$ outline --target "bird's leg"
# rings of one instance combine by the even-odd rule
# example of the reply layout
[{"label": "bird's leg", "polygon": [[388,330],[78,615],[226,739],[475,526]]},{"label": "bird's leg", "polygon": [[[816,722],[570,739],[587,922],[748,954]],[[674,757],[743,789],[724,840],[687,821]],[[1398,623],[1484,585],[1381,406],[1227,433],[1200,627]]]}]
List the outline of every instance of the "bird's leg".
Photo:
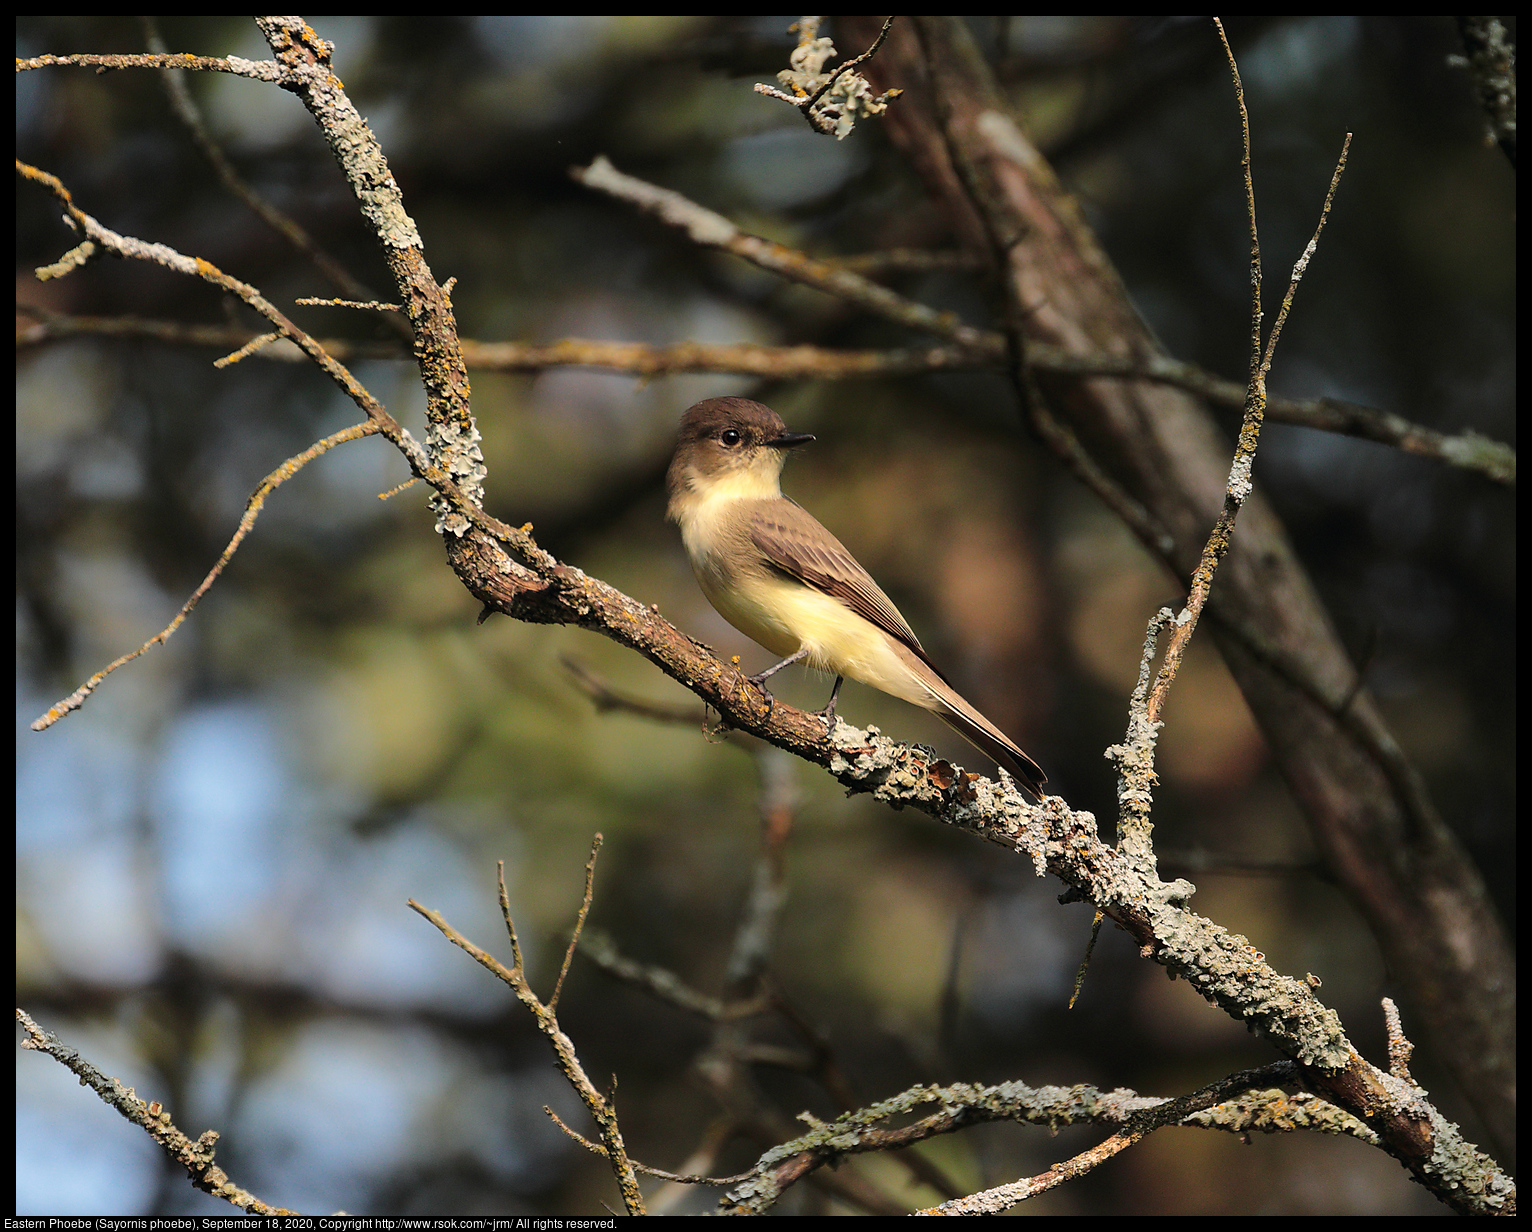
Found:
[{"label": "bird's leg", "polygon": [[804,646],[797,652],[757,675],[746,677],[749,682],[762,689],[767,699],[767,707],[766,718],[769,718],[774,704],[774,697],[764,684],[766,680],[784,668],[801,660],[807,656],[809,650]]},{"label": "bird's leg", "polygon": [[809,650],[805,647],[757,675],[746,677],[750,682],[764,688],[764,681],[784,668],[800,661],[807,656]]},{"label": "bird's leg", "polygon": [[844,677],[838,675],[834,684],[830,698],[826,706],[817,714],[826,720],[826,732],[827,738],[833,737],[836,718],[836,705],[838,694],[843,683]]}]

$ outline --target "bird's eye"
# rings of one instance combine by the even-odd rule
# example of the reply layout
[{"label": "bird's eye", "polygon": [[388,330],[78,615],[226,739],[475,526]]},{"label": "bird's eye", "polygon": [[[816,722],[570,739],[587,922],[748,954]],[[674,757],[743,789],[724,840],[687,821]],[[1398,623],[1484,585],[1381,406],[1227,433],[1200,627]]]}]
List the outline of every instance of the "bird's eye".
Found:
[{"label": "bird's eye", "polygon": [[719,439],[722,444],[727,447],[732,447],[738,445],[742,439],[739,431],[732,429],[727,429],[720,434]]}]

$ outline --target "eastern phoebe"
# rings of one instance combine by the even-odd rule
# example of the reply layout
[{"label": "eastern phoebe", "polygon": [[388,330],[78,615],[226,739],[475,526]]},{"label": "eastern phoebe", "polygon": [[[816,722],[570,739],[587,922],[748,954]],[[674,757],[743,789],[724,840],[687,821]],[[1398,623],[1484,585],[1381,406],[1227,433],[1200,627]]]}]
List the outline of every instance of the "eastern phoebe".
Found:
[{"label": "eastern phoebe", "polygon": [[705,596],[729,623],[783,660],[751,680],[758,683],[798,660],[837,677],[824,715],[832,733],[836,699],[845,676],[934,712],[969,742],[1013,772],[1021,784],[1040,797],[1046,774],[1007,736],[962,698],[936,669],[902,615],[850,552],[808,512],[782,494],[779,482],[787,450],[814,440],[813,435],[788,432],[780,416],[760,403],[732,396],[697,402],[682,418],[676,451],[667,475],[668,517],[678,523],[692,567]]}]

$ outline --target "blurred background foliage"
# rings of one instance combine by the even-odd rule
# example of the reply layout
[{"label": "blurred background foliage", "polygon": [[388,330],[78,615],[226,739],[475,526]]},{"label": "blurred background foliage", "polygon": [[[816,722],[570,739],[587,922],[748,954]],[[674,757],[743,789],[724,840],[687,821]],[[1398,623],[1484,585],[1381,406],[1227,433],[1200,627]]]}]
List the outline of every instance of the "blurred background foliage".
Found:
[{"label": "blurred background foliage", "polygon": [[[85,337],[18,352],[18,1003],[196,1134],[218,1128],[221,1164],[265,1200],[311,1212],[596,1214],[618,1202],[607,1168],[549,1127],[542,1105],[585,1123],[526,1012],[403,904],[413,896],[503,956],[493,862],[502,858],[538,988],[552,988],[593,832],[606,834],[591,920],[625,952],[717,994],[757,855],[762,754],[701,729],[596,709],[560,661],[568,655],[636,697],[683,704],[690,696],[639,657],[580,630],[486,622],[446,566],[419,487],[379,503],[407,471],[377,438],[331,452],[278,492],[224,577],[174,639],[110,678],[82,711],[41,736],[24,726],[91,673],[163,626],[218,556],[262,475],[359,415],[313,367],[255,359],[214,371],[212,350]],[[786,66],[791,16],[314,18],[349,92],[381,140],[466,339],[743,342],[885,348],[920,339],[687,240],[568,178],[595,154],[815,256],[953,244],[918,182],[872,121],[837,143],[750,87]],[[1045,765],[1058,792],[1111,823],[1113,778],[1101,751],[1120,738],[1146,620],[1182,590],[1023,427],[1004,381],[988,373],[837,382],[553,371],[472,373],[493,512],[754,670],[768,661],[705,604],[664,515],[662,477],[679,412],[700,397],[745,392],[820,440],[794,456],[784,486],[858,552],[963,691]],[[1449,18],[1321,17],[1230,21],[1248,92],[1268,288],[1278,287],[1311,231],[1343,132],[1356,131],[1350,168],[1276,360],[1273,393],[1346,397],[1442,430],[1513,439],[1513,171],[1484,133]],[[1065,1008],[1091,919],[1012,855],[840,791],[822,772],[792,763],[796,810],[771,980],[818,1030],[860,1102],[924,1081],[1084,1082],[1175,1095],[1272,1054],[1106,929],[1076,1009]],[[1402,742],[1509,913],[1513,886],[1513,495],[1483,478],[1376,445],[1271,423],[1256,470]],[[972,24],[1032,135],[1079,198],[1141,311],[1172,353],[1243,382],[1248,319],[1238,122],[1212,27],[1194,19],[982,18]],[[1238,693],[1204,639],[1175,687],[1162,740],[1157,830],[1164,871],[1196,880],[1198,910],[1251,939],[1282,971],[1317,974],[1356,1042],[1378,1062],[1388,975],[1360,916],[1329,884]],[[54,69],[18,75],[17,147],[109,228],[207,258],[279,303],[333,290],[217,183],[150,72]],[[1384,1155],[1351,1140],[1264,1139],[1168,1130],[1026,1213],[1429,1213],[1439,1209]],[[19,1213],[224,1213],[56,1064],[18,1057]],[[626,1141],[641,1161],[678,1168],[719,1112],[692,1068],[711,1028],[576,959],[560,1015],[594,1079],[616,1074]],[[188,85],[240,173],[385,298],[390,281],[348,191],[301,104],[283,91],[224,75],[190,75]],[[255,324],[209,287],[144,264],[107,260],[48,284],[30,274],[75,243],[43,191],[18,187],[17,295],[55,313]],[[920,1148],[967,1190],[1036,1172],[1102,1136],[990,1125]],[[20,17],[17,54],[143,50],[143,29],[128,18]],[[980,758],[924,714],[852,683],[842,713],[971,763]],[[161,27],[171,50],[268,57],[245,18],[170,18]],[[889,274],[900,291],[986,325],[990,300],[970,272]],[[423,399],[411,362],[361,361],[356,375],[419,436]],[[757,1066],[760,1096],[785,1117],[840,1109],[813,1077]],[[288,308],[317,336],[392,337],[364,312]],[[911,1206],[940,1196],[881,1158],[846,1165]],[[1475,1140],[1478,1123],[1426,1052],[1414,1072]],[[829,682],[794,670],[772,681],[795,704],[818,708]],[[736,1136],[712,1170],[740,1171],[769,1143]],[[751,1037],[802,1050],[802,1036],[766,1015]],[[802,1185],[784,1211],[850,1210]]]}]

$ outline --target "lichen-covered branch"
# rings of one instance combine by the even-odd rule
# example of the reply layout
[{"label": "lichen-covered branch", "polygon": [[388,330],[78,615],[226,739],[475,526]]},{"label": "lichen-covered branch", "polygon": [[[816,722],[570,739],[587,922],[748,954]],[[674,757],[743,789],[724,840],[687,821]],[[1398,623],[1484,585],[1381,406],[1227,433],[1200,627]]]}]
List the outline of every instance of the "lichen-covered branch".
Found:
[{"label": "lichen-covered branch", "polygon": [[[720,1200],[720,1214],[764,1214],[788,1187],[819,1168],[848,1155],[894,1150],[978,1124],[1005,1121],[1046,1126],[1085,1124],[1123,1128],[1136,1141],[1163,1125],[1178,1124],[1238,1133],[1306,1130],[1352,1135],[1371,1142],[1373,1134],[1356,1119],[1309,1093],[1288,1094],[1275,1086],[1295,1080],[1292,1064],[1281,1062],[1229,1076],[1193,1094],[1175,1099],[1139,1095],[1127,1090],[1103,1091],[1087,1085],[1035,1087],[1016,1081],[989,1086],[961,1083],[948,1086],[917,1086],[862,1109],[846,1113],[764,1153],[749,1175]],[[884,1123],[934,1105],[936,1110],[891,1129]],[[949,1203],[928,1213],[972,1213]],[[965,1204],[980,1196],[957,1200]]]},{"label": "lichen-covered branch", "polygon": [[211,1129],[194,1140],[174,1125],[170,1113],[157,1102],[146,1103],[114,1077],[105,1074],[52,1033],[40,1027],[30,1016],[18,1008],[15,1016],[27,1035],[20,1043],[22,1049],[42,1052],[58,1061],[76,1075],[82,1085],[90,1088],[126,1119],[142,1128],[188,1176],[196,1188],[252,1214],[268,1216],[296,1215],[300,1213],[270,1205],[236,1185],[213,1159],[219,1134]]}]

